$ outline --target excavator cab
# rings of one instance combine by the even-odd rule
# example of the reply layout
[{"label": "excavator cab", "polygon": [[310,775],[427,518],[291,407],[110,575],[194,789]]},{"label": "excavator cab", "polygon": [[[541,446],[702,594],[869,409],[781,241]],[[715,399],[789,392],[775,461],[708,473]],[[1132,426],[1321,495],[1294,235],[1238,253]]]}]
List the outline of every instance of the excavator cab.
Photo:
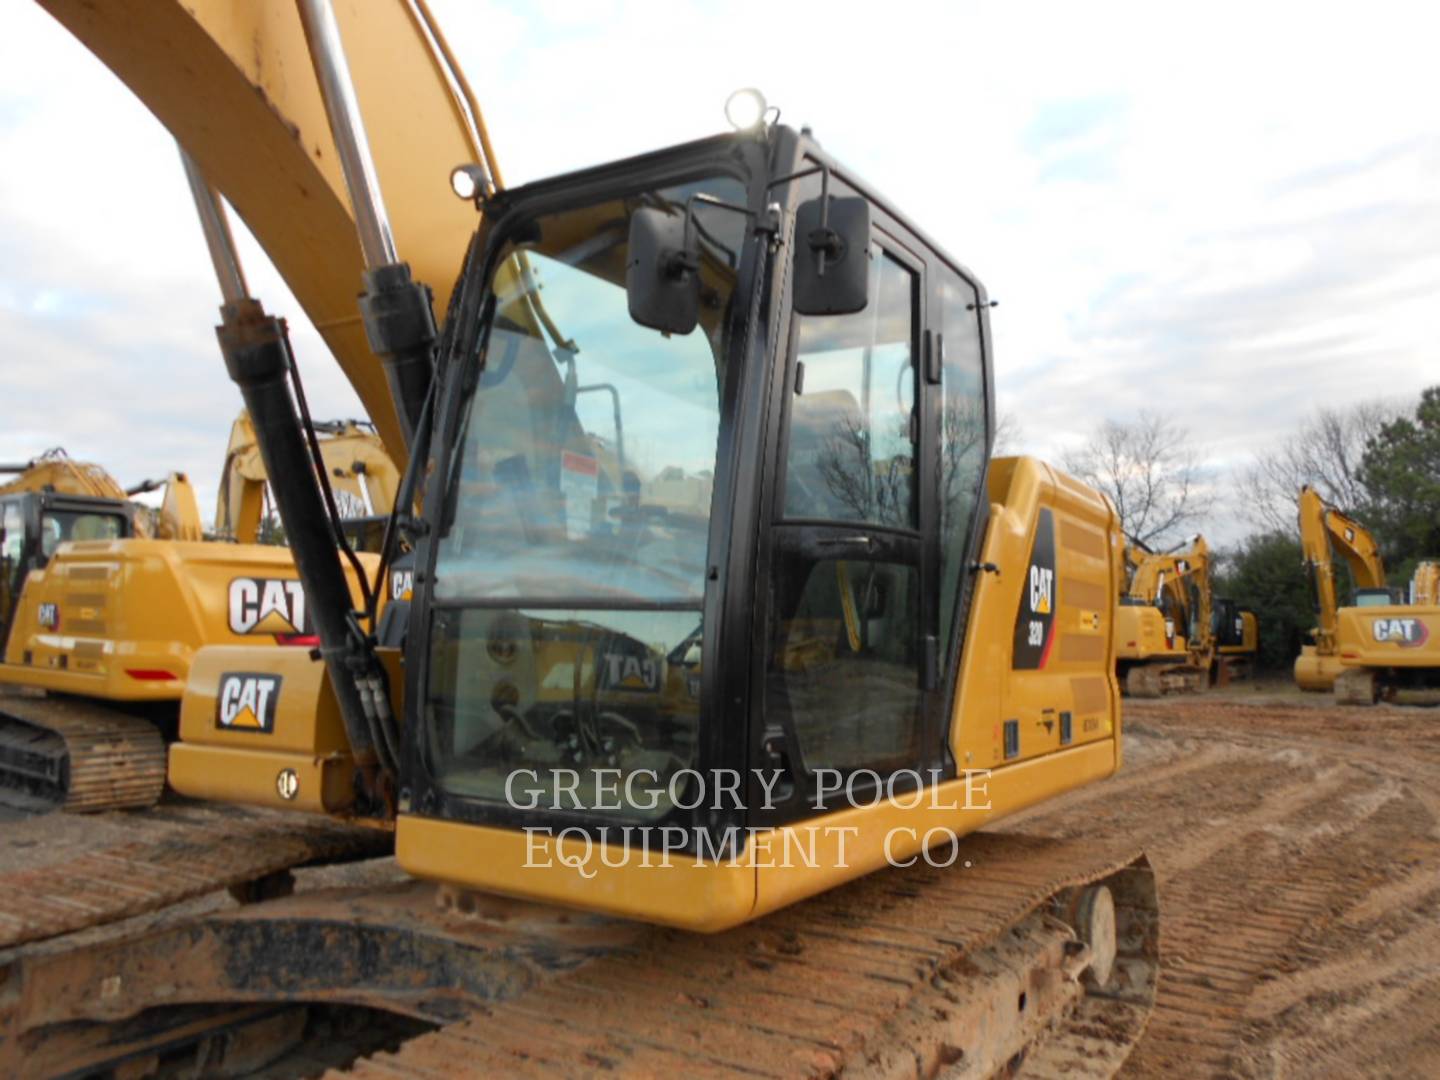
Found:
[{"label": "excavator cab", "polygon": [[1406,591],[1396,587],[1380,587],[1376,588],[1355,588],[1354,593],[1354,607],[1379,607],[1401,605],[1407,604]]},{"label": "excavator cab", "polygon": [[1212,613],[1212,631],[1218,648],[1238,647],[1244,644],[1245,621],[1239,606],[1233,599],[1216,597]]},{"label": "excavator cab", "polygon": [[[519,188],[492,191],[460,166],[451,187],[483,210],[433,347],[427,332],[385,354],[413,438],[394,531],[412,546],[387,552],[389,610],[373,633],[360,626],[334,557],[331,515],[310,480],[294,402],[276,373],[291,366],[282,325],[250,297],[227,304],[220,342],[262,439],[321,645],[318,666],[308,654],[207,649],[192,663],[169,773],[176,791],[393,822],[398,863],[416,877],[706,931],[732,927],[1114,772],[1121,762],[1113,614],[1123,566],[1115,508],[1097,492],[1029,457],[989,461],[992,414],[986,295],[976,279],[803,134],[765,125]],[[261,732],[226,730],[224,688],[263,678],[278,705]],[[375,320],[383,344],[396,323]]]},{"label": "excavator cab", "polygon": [[[504,193],[487,203],[441,342],[440,413],[414,575],[397,845],[401,863],[416,874],[561,898],[567,888],[521,870],[523,847],[540,830],[609,843],[635,827],[675,837],[697,866],[739,830],[802,822],[835,808],[837,783],[854,806],[958,775],[951,719],[978,541],[991,419],[984,291],[971,276],[803,136],[777,127],[768,136],[731,135]],[[1034,566],[1009,565],[1030,616],[1006,626],[1019,668],[1043,669],[1054,641],[1055,525],[1047,509],[1034,524]],[[748,916],[758,902],[751,884],[699,888],[589,897],[584,903],[692,926],[719,926]],[[1035,706],[1037,739],[995,716],[996,761],[1079,740],[1080,721]],[[1100,609],[1115,580],[1119,552],[1097,531],[1082,530],[1101,576],[1084,623],[1104,659]],[[1036,477],[1018,466],[1003,481],[1028,492]],[[1113,730],[1110,715],[1085,721],[1093,739]],[[1110,701],[1099,677],[1091,709]]]},{"label": "excavator cab", "polygon": [[12,494],[0,497],[0,648],[8,636],[25,579],[32,570],[43,568],[61,543],[68,541],[121,539],[134,535],[132,508],[128,503],[118,500],[41,491]]},{"label": "excavator cab", "polygon": [[[435,508],[415,660],[426,670],[414,793],[456,819],[513,821],[516,773],[537,774],[527,819],[691,823],[691,776],[763,765],[784,775],[785,800],[772,800],[775,821],[807,814],[819,767],[876,774],[947,766],[937,707],[942,621],[950,627],[983,468],[986,410],[976,287],[797,138],[783,138],[771,156],[759,140],[726,137],[620,167],[507,194],[460,289],[481,294],[474,316],[451,337],[462,353],[443,431],[445,491]],[[815,204],[826,185],[832,206],[863,207],[873,216],[845,270],[860,266],[863,309],[846,314],[793,314],[785,280],[791,251],[812,259],[806,236],[780,236],[781,211]],[[691,331],[642,325],[667,319],[650,296],[656,284],[690,293]],[[950,387],[943,387],[938,356],[922,392],[922,336],[950,331]],[[939,469],[950,468],[942,545],[940,507],[916,497],[923,483],[939,487]],[[603,809],[591,779],[615,769],[625,796]],[[558,769],[577,772],[583,797],[550,787]],[[941,404],[952,406],[941,453]],[[652,250],[668,226],[674,248]],[[764,580],[748,589],[757,560]]]}]

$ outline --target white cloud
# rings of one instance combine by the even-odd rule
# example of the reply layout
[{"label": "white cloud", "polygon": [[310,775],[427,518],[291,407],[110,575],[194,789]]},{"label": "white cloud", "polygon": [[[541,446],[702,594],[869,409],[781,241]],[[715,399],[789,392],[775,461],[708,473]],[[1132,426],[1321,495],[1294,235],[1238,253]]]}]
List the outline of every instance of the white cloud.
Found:
[{"label": "white cloud", "polygon": [[[1152,4],[861,4],[496,3],[435,0],[437,14],[480,97],[507,181],[513,184],[703,135],[722,127],[721,104],[735,86],[759,85],[790,123],[812,123],[821,139],[980,275],[1001,305],[993,314],[1001,406],[1018,413],[1031,448],[1053,458],[1103,416],[1123,417],[1143,406],[1173,414],[1208,443],[1216,466],[1243,461],[1251,447],[1285,431],[1312,409],[1382,392],[1412,395],[1428,382],[1440,320],[1440,128],[1437,124],[1436,16],[1420,5],[1214,4],[1199,9]],[[59,442],[102,461],[127,480],[182,466],[212,493],[226,428],[239,403],[212,340],[216,293],[170,139],[137,101],[40,9],[24,4],[7,6],[0,60],[0,327],[7,357],[6,400],[24,419],[0,431],[0,457],[13,458]],[[317,414],[354,413],[357,403],[252,240],[242,240],[254,292],[293,321]]]}]

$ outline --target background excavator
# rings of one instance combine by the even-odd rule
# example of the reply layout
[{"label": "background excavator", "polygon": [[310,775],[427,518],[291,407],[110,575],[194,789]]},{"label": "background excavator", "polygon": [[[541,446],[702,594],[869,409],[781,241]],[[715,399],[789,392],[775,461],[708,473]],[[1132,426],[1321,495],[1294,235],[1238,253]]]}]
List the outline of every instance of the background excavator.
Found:
[{"label": "background excavator", "polygon": [[[104,500],[111,502],[133,500],[135,496],[160,490],[164,492],[158,508],[131,502],[131,513],[136,534],[147,538],[189,540],[201,539],[203,530],[193,487],[185,474],[173,471],[163,480],[147,480],[125,489],[104,467],[93,463],[75,461],[61,448],[54,448],[25,463],[0,465],[0,475],[10,474],[14,478],[0,484],[0,498],[28,493],[44,496],[56,495]],[[71,536],[49,538],[52,545]],[[76,536],[82,540],[95,537]]]},{"label": "background excavator", "polygon": [[[0,740],[0,804],[37,811],[58,807],[78,811],[142,807],[156,803],[166,783],[166,742],[176,736],[178,706],[192,657],[202,645],[265,641],[275,644],[314,644],[303,592],[287,549],[257,543],[266,479],[253,446],[254,430],[244,413],[234,424],[221,483],[221,539],[204,536],[193,486],[181,472],[125,489],[101,466],[72,460],[60,449],[0,471],[19,474],[0,488]],[[316,469],[359,516],[346,521],[347,528],[375,535],[376,510],[388,511],[398,477],[374,434],[358,424],[339,424],[316,432]],[[354,558],[346,571],[362,599],[375,563]],[[128,501],[134,496],[164,488],[158,509]]]},{"label": "background excavator", "polygon": [[123,500],[127,497],[127,492],[111,474],[101,466],[93,463],[75,461],[63,449],[56,447],[24,463],[0,465],[0,473],[14,477],[0,485],[0,495],[28,492],[51,491],[57,493]]},{"label": "background excavator", "polygon": [[203,644],[251,642],[310,644],[312,640],[303,594],[288,550],[283,547],[155,538],[136,530],[144,510],[125,500],[42,491],[0,496],[0,690],[0,790],[0,802],[36,811],[52,807],[88,811],[153,805],[165,782],[165,740],[175,735],[179,702],[192,657]]},{"label": "background excavator", "polygon": [[[314,424],[320,455],[346,529],[360,550],[376,550],[375,525],[381,525],[393,504],[400,474],[375,430],[367,420],[318,421]],[[232,425],[221,476],[214,530],[215,537],[243,543],[269,542],[264,526],[274,520],[267,484],[268,478],[249,416],[243,410]]]},{"label": "background excavator", "polygon": [[[1322,691],[1333,688],[1337,703],[1367,705],[1405,690],[1431,690],[1440,685],[1440,609],[1435,588],[1440,572],[1434,562],[1422,562],[1416,568],[1407,595],[1389,585],[1378,544],[1366,528],[1325,501],[1314,488],[1302,487],[1299,502],[1299,527],[1303,555],[1315,598],[1318,624],[1312,632],[1314,644],[1303,646],[1293,671],[1300,689]],[[1334,560],[1337,552],[1347,565],[1353,590],[1353,604],[1340,606]]]},{"label": "background excavator", "polygon": [[1203,690],[1209,685],[1217,653],[1208,544],[1198,535],[1187,549],[1169,553],[1134,552],[1128,557],[1133,566],[1128,585],[1116,611],[1114,627],[1117,672],[1128,696],[1157,697],[1170,692]]},{"label": "background excavator", "polygon": [[[987,297],[979,282],[812,140],[758,116],[733,132],[515,189],[502,188],[470,93],[423,3],[225,5],[45,3],[149,105],[251,227],[350,375],[403,474],[380,565],[404,535],[415,547],[405,648],[377,647],[336,553],[336,515],[306,457],[307,430],[285,327],[243,289],[207,187],[195,187],[225,301],[218,336],[228,371],[241,388],[319,638],[318,651],[209,646],[190,665],[171,780],[187,794],[332,815],[390,835],[411,883],[260,900],[236,912],[172,920],[92,950],[59,940],[9,958],[0,1029],[61,1059],[93,1023],[126,1021],[108,1051],[172,1034],[177,1005],[325,1001],[384,1007],[443,1026],[422,1040],[475,1071],[562,1070],[588,1060],[640,1074],[756,1058],[799,1072],[1032,1069],[1105,1076],[1120,1066],[1153,1005],[1159,927],[1153,875],[1137,851],[992,833],[969,841],[964,870],[932,852],[1004,816],[1115,772],[1122,758],[1112,619],[1122,571],[1119,521],[1105,497],[1031,458],[990,459],[993,412]],[[771,1019],[737,1048],[734,1019],[764,1007]],[[683,1047],[656,1026],[683,1022]]]},{"label": "background excavator", "polygon": [[1215,596],[1212,617],[1212,632],[1215,642],[1216,657],[1213,669],[1213,681],[1220,685],[1253,676],[1258,653],[1259,639],[1259,625],[1257,615],[1248,608],[1241,607],[1232,599]]}]

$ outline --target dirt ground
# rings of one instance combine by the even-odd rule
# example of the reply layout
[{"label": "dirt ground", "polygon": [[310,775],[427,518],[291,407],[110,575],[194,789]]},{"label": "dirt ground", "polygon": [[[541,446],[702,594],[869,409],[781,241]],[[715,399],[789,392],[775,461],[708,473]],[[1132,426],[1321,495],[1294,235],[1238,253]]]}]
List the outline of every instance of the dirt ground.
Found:
[{"label": "dirt ground", "polygon": [[[1127,837],[1144,846],[1158,873],[1162,912],[1163,971],[1155,1014],[1123,1077],[1440,1077],[1440,708],[1383,705],[1372,709],[1334,707],[1328,695],[1303,695],[1284,682],[1239,685],[1198,695],[1124,705],[1126,765],[1119,776],[1005,822],[1000,828],[1061,837]],[[121,815],[56,817],[0,826],[0,868],[10,870],[47,861],[108,831],[133,834],[134,820]],[[266,1076],[301,1075],[341,1063],[309,1052],[350,1042],[328,1029]],[[144,825],[161,831],[228,810],[181,803],[152,811]]]},{"label": "dirt ground", "polygon": [[1335,707],[1327,695],[1302,695],[1289,685],[1261,683],[1152,702],[1125,702],[1127,763],[1119,776],[1005,824],[1060,837],[1123,834],[1143,843],[1157,871],[1162,912],[1162,975],[1154,1018],[1122,1075],[1131,1078],[1211,1076],[1270,1077],[1440,1077],[1440,709],[1409,706]]}]

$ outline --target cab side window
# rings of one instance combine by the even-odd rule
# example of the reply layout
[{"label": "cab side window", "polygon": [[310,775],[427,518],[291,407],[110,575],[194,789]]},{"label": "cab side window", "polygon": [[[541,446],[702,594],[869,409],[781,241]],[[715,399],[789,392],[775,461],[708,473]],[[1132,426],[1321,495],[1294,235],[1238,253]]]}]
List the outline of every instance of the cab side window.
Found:
[{"label": "cab side window", "polygon": [[903,530],[916,528],[914,423],[915,371],[912,347],[915,275],[877,247],[871,251],[871,303],[861,313],[845,316],[800,318],[796,358],[798,383],[791,407],[784,507],[785,518],[869,523]]},{"label": "cab side window", "polygon": [[923,729],[921,543],[919,532],[917,448],[917,345],[923,275],[878,241],[869,251],[870,299],[864,311],[844,316],[796,315],[795,346],[784,457],[784,483],[771,557],[766,715],[792,733],[805,770],[896,770],[919,762]]},{"label": "cab side window", "polygon": [[980,499],[987,451],[987,415],[984,380],[985,376],[976,287],[947,266],[940,266],[937,277],[940,335],[936,348],[941,352],[941,391],[939,429],[939,511],[940,657],[948,657],[955,641],[961,634],[960,587],[965,571],[967,549]]}]

